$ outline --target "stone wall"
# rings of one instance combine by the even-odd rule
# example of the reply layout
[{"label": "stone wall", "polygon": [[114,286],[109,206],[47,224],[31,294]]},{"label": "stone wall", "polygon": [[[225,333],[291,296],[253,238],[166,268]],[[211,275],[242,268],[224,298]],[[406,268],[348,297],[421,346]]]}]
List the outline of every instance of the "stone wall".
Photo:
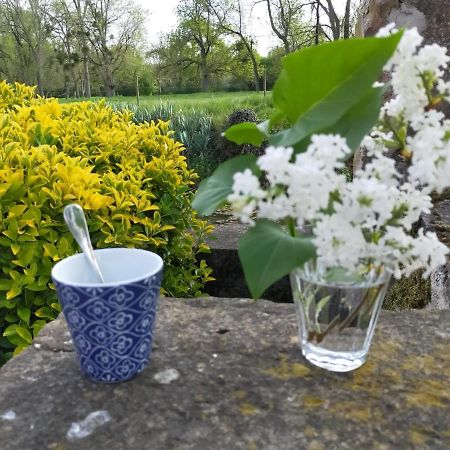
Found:
[{"label": "stone wall", "polygon": [[3,367],[0,372],[0,450],[253,450],[304,450],[349,449],[405,450],[419,449],[448,450],[450,446],[449,420],[450,410],[450,392],[448,388],[450,369],[450,311],[425,311],[381,312],[368,362],[358,370],[348,373],[333,373],[309,365],[300,354],[294,306],[260,300],[214,298],[185,300],[162,298],[159,304],[152,358],[144,372],[126,383],[102,384],[89,381],[80,373],[66,325],[62,316],[44,328],[33,344]]},{"label": "stone wall", "polygon": [[[360,9],[359,19],[356,28],[357,35],[362,37],[374,35],[381,27],[393,22],[399,27],[411,28],[415,26],[424,37],[425,43],[435,43],[450,48],[450,1],[436,0],[363,0]],[[434,209],[431,215],[423,218],[423,225],[426,230],[435,231],[442,242],[450,246],[450,189],[433,199]],[[450,308],[450,258],[447,264],[431,274],[431,298],[428,306],[433,309],[443,309]],[[364,156],[363,151],[355,155],[354,167],[359,167],[363,164]],[[427,292],[420,287],[414,286],[420,291]],[[445,113],[450,116],[449,107]],[[410,281],[403,281],[402,283],[410,283]]]}]

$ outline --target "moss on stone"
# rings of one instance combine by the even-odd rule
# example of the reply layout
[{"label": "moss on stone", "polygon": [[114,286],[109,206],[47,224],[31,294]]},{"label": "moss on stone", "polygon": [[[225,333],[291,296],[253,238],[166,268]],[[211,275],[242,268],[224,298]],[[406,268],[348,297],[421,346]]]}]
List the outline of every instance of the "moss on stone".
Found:
[{"label": "moss on stone", "polygon": [[241,414],[242,415],[247,417],[249,416],[253,416],[259,413],[260,411],[258,408],[249,402],[244,402],[240,405],[239,410]]},{"label": "moss on stone", "polygon": [[430,302],[431,294],[431,284],[429,278],[425,280],[422,277],[422,271],[416,271],[408,278],[404,277],[399,280],[394,280],[388,290],[383,307],[389,310],[398,310],[416,308],[423,308]]},{"label": "moss on stone", "polygon": [[288,360],[288,356],[284,354],[280,354],[279,357],[280,363],[278,366],[264,370],[263,373],[268,375],[273,378],[283,380],[287,380],[297,378],[301,378],[307,376],[311,374],[311,369],[305,365],[295,362],[291,364]]}]

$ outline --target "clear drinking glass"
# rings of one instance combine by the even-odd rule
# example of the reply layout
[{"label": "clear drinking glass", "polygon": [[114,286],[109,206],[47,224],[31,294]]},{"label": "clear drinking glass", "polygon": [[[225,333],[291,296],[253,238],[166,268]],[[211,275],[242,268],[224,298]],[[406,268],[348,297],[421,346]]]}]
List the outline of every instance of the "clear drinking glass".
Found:
[{"label": "clear drinking glass", "polygon": [[346,372],[360,367],[366,360],[377,320],[390,279],[390,273],[383,268],[377,268],[364,275],[349,274],[338,268],[325,271],[318,268],[315,261],[306,262],[302,268],[298,268],[291,273],[291,282],[298,323],[301,350],[306,359],[315,365],[331,371]]}]

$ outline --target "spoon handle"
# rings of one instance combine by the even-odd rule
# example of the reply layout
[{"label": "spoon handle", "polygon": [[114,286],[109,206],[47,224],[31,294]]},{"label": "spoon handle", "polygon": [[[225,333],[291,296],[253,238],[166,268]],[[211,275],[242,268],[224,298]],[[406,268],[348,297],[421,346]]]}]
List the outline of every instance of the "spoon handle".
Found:
[{"label": "spoon handle", "polygon": [[90,240],[89,233],[83,209],[77,204],[70,204],[65,207],[63,213],[65,221],[69,229],[79,246],[86,256],[94,269],[98,277],[103,284],[105,282],[97,262],[95,258],[93,248]]}]

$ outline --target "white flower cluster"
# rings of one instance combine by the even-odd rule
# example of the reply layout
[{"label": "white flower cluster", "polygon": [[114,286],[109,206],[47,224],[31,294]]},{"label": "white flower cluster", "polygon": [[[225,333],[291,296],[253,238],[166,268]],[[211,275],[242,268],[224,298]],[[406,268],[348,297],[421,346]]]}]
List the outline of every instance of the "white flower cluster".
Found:
[{"label": "white flower cluster", "polygon": [[[435,234],[420,229],[414,238],[409,234],[413,224],[417,222],[421,214],[429,213],[432,205],[429,195],[432,191],[440,192],[450,185],[450,123],[443,114],[430,108],[429,86],[425,86],[426,80],[431,80],[431,87],[443,98],[449,96],[449,85],[439,81],[449,60],[444,48],[434,45],[418,48],[423,38],[414,29],[405,32],[394,56],[387,67],[392,70],[392,84],[395,96],[383,109],[380,123],[363,142],[372,159],[364,168],[355,174],[352,182],[347,182],[342,170],[346,159],[352,154],[343,137],[336,135],[314,135],[306,152],[295,155],[292,148],[269,147],[256,163],[266,176],[263,183],[249,170],[235,174],[232,194],[228,198],[236,215],[244,222],[252,224],[256,218],[266,218],[274,221],[295,220],[296,226],[311,225],[319,265],[326,268],[340,267],[353,271],[381,264],[388,266],[397,278],[420,268],[425,269],[425,277],[434,269],[446,262],[447,247],[439,241]],[[393,118],[396,124],[412,131],[412,135],[404,140],[411,155],[408,178],[405,182],[397,171],[394,160],[385,156],[386,142],[394,141],[396,129],[389,129],[383,123]],[[380,31],[379,35],[386,35],[394,30],[392,26]]]},{"label": "white flower cluster", "polygon": [[313,242],[317,248],[318,262],[323,267],[341,267],[351,270],[359,270],[361,266],[373,263],[389,265],[397,278],[421,267],[429,271],[445,262],[446,246],[440,243],[435,234],[419,232],[418,237],[413,238],[406,233],[419,218],[420,214],[430,212],[431,198],[408,183],[397,187],[399,175],[395,169],[393,160],[379,154],[362,170],[356,173],[354,180],[350,183],[346,182],[346,177],[337,171],[343,167],[342,160],[351,153],[341,136],[318,135],[313,137],[312,142],[305,153],[299,154],[292,163],[293,148],[267,148],[266,153],[258,159],[258,165],[265,173],[268,187],[264,190],[257,177],[249,170],[235,175],[233,191],[229,198],[235,213],[243,222],[253,224],[255,218],[266,218],[276,221],[293,217],[298,227],[306,223],[313,224]]},{"label": "white flower cluster", "polygon": [[[446,48],[433,44],[419,48],[423,40],[415,28],[405,31],[394,55],[388,63],[386,69],[391,71],[394,97],[384,105],[381,116],[391,123],[395,120],[399,127],[403,127],[412,131],[406,140],[407,149],[413,154],[409,171],[409,179],[412,183],[417,182],[429,193],[435,191],[440,193],[449,185],[450,161],[450,120],[446,120],[444,114],[433,109],[433,98],[450,101],[450,82],[444,82],[443,77],[450,61],[450,56],[446,54]],[[371,135],[383,141],[391,140],[393,136],[393,130],[388,130],[383,124]],[[395,31],[394,23],[378,31],[378,36],[385,36]]]}]

